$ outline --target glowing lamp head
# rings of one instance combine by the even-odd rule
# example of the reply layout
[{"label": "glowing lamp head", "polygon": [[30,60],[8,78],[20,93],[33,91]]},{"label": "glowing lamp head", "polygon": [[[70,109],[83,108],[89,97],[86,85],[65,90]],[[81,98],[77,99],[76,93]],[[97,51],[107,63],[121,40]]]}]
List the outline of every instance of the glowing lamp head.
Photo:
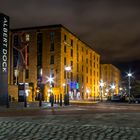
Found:
[{"label": "glowing lamp head", "polygon": [[132,76],[132,73],[128,73],[127,76],[130,77]]},{"label": "glowing lamp head", "polygon": [[111,89],[115,90],[113,89],[115,89],[115,85],[113,83],[111,86]]},{"label": "glowing lamp head", "polygon": [[65,67],[66,72],[67,71],[71,71],[71,67],[70,66],[66,66],[68,67]]}]

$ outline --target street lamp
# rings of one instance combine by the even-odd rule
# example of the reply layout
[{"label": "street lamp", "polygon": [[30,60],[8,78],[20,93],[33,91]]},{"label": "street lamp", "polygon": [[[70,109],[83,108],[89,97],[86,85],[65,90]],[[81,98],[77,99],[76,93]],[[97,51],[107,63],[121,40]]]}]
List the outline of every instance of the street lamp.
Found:
[{"label": "street lamp", "polygon": [[17,69],[14,70],[14,74],[16,78],[15,86],[16,84],[17,86],[18,80],[19,70]]},{"label": "street lamp", "polygon": [[128,86],[129,94],[129,104],[130,102],[130,93],[131,85],[130,87],[131,81],[132,73],[129,72],[127,75],[128,76],[129,88]]},{"label": "street lamp", "polygon": [[113,98],[115,87],[116,89],[114,82],[111,86],[112,92],[112,96]]},{"label": "street lamp", "polygon": [[86,88],[87,98],[88,99],[90,91],[88,88]]},{"label": "street lamp", "polygon": [[67,85],[68,83],[67,72],[71,71],[71,66],[67,66],[65,67],[66,75],[66,85],[65,83],[66,89],[66,93],[65,93],[66,95],[68,91],[67,90],[68,86]]},{"label": "street lamp", "polygon": [[101,102],[102,100],[103,91],[104,83],[102,79],[99,83],[101,91]]}]

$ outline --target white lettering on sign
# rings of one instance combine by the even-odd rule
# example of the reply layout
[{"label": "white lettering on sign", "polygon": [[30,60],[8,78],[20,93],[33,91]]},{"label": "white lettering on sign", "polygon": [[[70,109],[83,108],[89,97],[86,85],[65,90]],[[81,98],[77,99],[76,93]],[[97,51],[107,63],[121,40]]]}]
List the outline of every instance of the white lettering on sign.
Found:
[{"label": "white lettering on sign", "polygon": [[3,25],[3,43],[2,58],[2,70],[3,72],[7,72],[8,66],[8,47],[7,49],[8,45],[8,22],[6,18],[4,16]]}]

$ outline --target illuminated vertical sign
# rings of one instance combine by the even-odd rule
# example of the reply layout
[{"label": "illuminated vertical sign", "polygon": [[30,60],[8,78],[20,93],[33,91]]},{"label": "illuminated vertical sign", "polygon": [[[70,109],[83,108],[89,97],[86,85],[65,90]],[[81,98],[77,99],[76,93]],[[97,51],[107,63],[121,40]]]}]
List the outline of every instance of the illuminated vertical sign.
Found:
[{"label": "illuminated vertical sign", "polygon": [[3,14],[0,14],[0,105],[7,105],[8,97],[8,57],[9,41],[9,17]]}]

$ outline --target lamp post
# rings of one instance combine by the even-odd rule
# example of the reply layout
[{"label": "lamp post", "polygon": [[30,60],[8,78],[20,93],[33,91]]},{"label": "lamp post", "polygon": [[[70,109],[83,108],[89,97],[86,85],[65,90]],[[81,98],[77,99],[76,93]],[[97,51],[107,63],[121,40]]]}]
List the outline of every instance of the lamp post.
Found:
[{"label": "lamp post", "polygon": [[101,101],[102,103],[102,99],[103,91],[104,83],[102,79],[99,83],[101,91],[100,94],[101,92]]},{"label": "lamp post", "polygon": [[115,87],[116,89],[114,82],[111,86],[112,92],[112,96],[113,98]]},{"label": "lamp post", "polygon": [[71,71],[71,67],[70,66],[66,66],[65,68],[66,74],[66,93],[64,94],[67,94],[68,90],[67,91],[68,85],[67,87],[68,81],[67,73],[70,71]]},{"label": "lamp post", "polygon": [[130,96],[131,96],[130,92],[131,86],[130,87],[131,81],[132,73],[129,72],[127,75],[128,77],[128,85],[129,83],[128,87],[129,97],[129,104],[130,102]]},{"label": "lamp post", "polygon": [[88,100],[89,94],[90,92],[88,88],[86,88],[87,98]]},{"label": "lamp post", "polygon": [[50,99],[51,105],[53,108],[54,98],[52,91],[52,83],[54,82],[54,78],[50,75],[50,77],[47,77],[47,82],[49,82],[50,88],[50,90],[49,90],[51,94],[50,95]]},{"label": "lamp post", "polygon": [[16,84],[17,86],[18,81],[17,83],[18,80],[19,70],[17,69],[14,70],[14,74],[16,78],[15,86]]},{"label": "lamp post", "polygon": [[70,77],[67,77],[67,73],[71,71],[71,66],[67,66],[65,67],[66,75],[66,92],[64,96],[64,103],[65,105],[69,105],[69,99],[68,86],[68,78]]}]

